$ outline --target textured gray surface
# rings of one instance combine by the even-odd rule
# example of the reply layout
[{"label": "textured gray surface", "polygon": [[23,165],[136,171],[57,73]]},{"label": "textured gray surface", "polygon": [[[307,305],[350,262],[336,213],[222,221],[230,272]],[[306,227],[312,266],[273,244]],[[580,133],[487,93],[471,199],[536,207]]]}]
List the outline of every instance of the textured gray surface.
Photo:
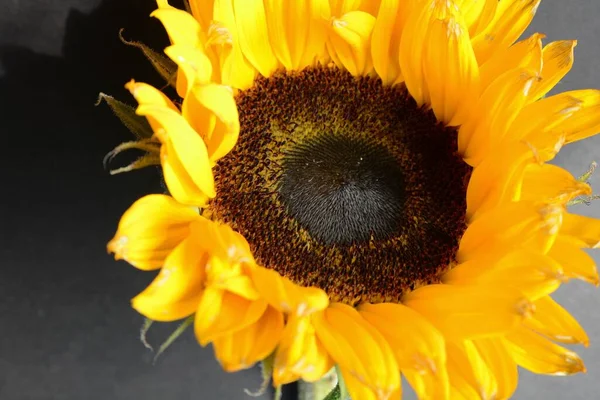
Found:
[{"label": "textured gray surface", "polygon": [[[0,0],[0,59],[7,73],[0,77],[0,108],[3,122],[2,129],[6,149],[0,161],[1,171],[11,171],[3,179],[0,213],[0,260],[0,394],[1,400],[190,399],[244,399],[242,388],[258,386],[258,372],[223,374],[209,349],[199,349],[190,333],[174,345],[155,367],[150,365],[150,355],[136,339],[141,320],[127,305],[128,299],[147,284],[150,277],[120,263],[112,263],[102,246],[112,233],[118,216],[140,194],[158,190],[152,171],[109,178],[99,163],[104,153],[127,134],[106,110],[91,107],[99,90],[124,96],[121,84],[134,75],[139,80],[151,75],[145,71],[137,72],[143,60],[123,51],[113,34],[121,26],[129,29],[133,6],[142,8],[145,16],[151,0],[109,1],[88,16],[71,13],[66,35],[63,28],[70,6],[89,13],[97,2],[89,0],[50,3]],[[587,364],[588,374],[571,377],[545,377],[522,373],[516,399],[596,399],[600,390],[600,290],[575,281],[562,287],[556,297],[579,319],[591,338],[590,348],[576,348]],[[599,0],[544,0],[530,30],[544,32],[550,40],[574,38],[579,40],[574,68],[555,91],[600,86]],[[555,161],[577,175],[584,171],[591,160],[600,161],[600,137],[566,147]],[[576,208],[579,213],[600,217],[600,202]],[[149,337],[155,342],[168,331],[161,327]],[[129,30],[133,37],[142,38],[147,30]],[[600,192],[600,174],[591,181]],[[598,261],[600,253],[591,252]]]}]

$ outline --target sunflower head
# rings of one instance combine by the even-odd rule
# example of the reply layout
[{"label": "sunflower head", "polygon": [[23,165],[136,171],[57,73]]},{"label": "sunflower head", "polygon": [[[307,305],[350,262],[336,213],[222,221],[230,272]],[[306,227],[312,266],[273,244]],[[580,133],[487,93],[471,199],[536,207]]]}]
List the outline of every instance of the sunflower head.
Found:
[{"label": "sunflower head", "polygon": [[404,376],[420,398],[509,398],[517,387],[517,367],[544,374],[571,374],[585,369],[577,355],[557,343],[589,343],[583,328],[550,296],[562,283],[574,278],[599,283],[593,260],[581,249],[600,243],[600,221],[568,212],[567,206],[590,199],[589,173],[577,179],[564,169],[548,163],[564,145],[596,134],[600,125],[600,91],[588,89],[545,96],[571,68],[576,41],[542,42],[542,33],[519,40],[538,7],[539,0],[400,0],[346,1],[328,0],[268,1],[256,0],[190,1],[187,12],[160,0],[153,16],[162,22],[170,38],[166,62],[139,43],[178,93],[173,98],[146,84],[132,81],[126,85],[139,104],[135,116],[120,102],[108,101],[129,126],[144,129],[139,141],[118,147],[112,155],[131,147],[148,151],[148,156],[125,170],[159,162],[169,193],[144,196],[124,214],[108,250],[142,270],[161,270],[150,286],[132,300],[133,307],[152,321],[192,320],[200,345],[212,344],[217,359],[228,372],[248,368],[262,360],[275,387],[298,380],[317,382],[335,366],[352,399],[396,399],[401,392],[400,377]]}]

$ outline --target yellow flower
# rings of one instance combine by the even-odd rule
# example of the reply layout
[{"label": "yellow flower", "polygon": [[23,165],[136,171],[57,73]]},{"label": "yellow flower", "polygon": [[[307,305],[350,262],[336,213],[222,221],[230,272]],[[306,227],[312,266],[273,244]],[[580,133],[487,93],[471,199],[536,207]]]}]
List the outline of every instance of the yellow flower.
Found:
[{"label": "yellow flower", "polygon": [[190,0],[191,15],[160,0],[153,15],[162,22],[172,42],[165,52],[178,66],[176,89],[182,101],[173,101],[147,84],[131,82],[127,86],[139,103],[137,114],[146,116],[161,146],[161,163],[170,195],[144,196],[125,213],[108,250],[140,269],[162,268],[153,283],[133,300],[133,307],[151,320],[170,321],[194,315],[195,333],[201,345],[213,344],[217,360],[229,371],[240,370],[272,355],[275,386],[299,380],[317,381],[337,364],[353,400],[398,398],[403,375],[420,398],[510,398],[518,384],[517,366],[542,374],[569,374],[586,370],[577,355],[556,343],[589,344],[583,328],[549,296],[566,280],[581,279],[597,285],[599,279],[593,261],[582,249],[600,244],[600,220],[568,213],[567,206],[578,197],[592,194],[588,183],[549,163],[563,145],[592,136],[600,129],[600,91],[580,90],[544,97],[571,68],[576,41],[557,41],[542,46],[542,33],[517,41],[532,19],[540,0],[369,0],[357,1],[319,0],[275,1],[249,0]]}]

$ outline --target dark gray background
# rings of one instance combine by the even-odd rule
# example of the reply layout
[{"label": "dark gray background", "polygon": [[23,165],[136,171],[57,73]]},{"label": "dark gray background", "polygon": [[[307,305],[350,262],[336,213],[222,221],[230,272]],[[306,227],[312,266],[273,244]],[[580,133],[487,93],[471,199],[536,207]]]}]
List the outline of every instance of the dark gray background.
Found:
[{"label": "dark gray background", "polygon": [[[115,263],[105,252],[105,243],[111,236],[121,213],[142,194],[161,191],[158,175],[153,169],[111,177],[102,167],[101,159],[112,147],[130,136],[105,106],[93,107],[100,90],[124,99],[130,99],[122,85],[131,78],[161,85],[137,50],[123,46],[116,37],[119,28],[126,28],[125,37],[154,44],[159,49],[165,42],[160,24],[146,17],[155,6],[152,0],[73,0],[57,2],[0,0],[0,134],[4,143],[0,159],[1,182],[0,231],[0,400],[41,399],[89,400],[136,399],[244,399],[243,388],[257,388],[260,382],[257,369],[231,375],[221,371],[209,348],[201,349],[189,331],[152,367],[150,354],[138,341],[138,331],[143,319],[128,306],[129,299],[149,283],[152,274],[140,272],[124,263]],[[516,399],[597,399],[600,388],[600,290],[575,281],[561,288],[556,297],[583,323],[593,343],[586,349],[578,348],[588,367],[587,375],[551,378],[523,372]],[[544,0],[530,30],[545,32],[549,40],[578,38],[575,67],[556,91],[600,86],[599,0]],[[591,160],[600,161],[600,137],[566,147],[555,161],[577,175],[584,171]],[[149,340],[157,345],[175,326],[160,326],[150,331]],[[600,202],[576,208],[579,213],[600,217]],[[591,180],[600,189],[600,176]]]}]

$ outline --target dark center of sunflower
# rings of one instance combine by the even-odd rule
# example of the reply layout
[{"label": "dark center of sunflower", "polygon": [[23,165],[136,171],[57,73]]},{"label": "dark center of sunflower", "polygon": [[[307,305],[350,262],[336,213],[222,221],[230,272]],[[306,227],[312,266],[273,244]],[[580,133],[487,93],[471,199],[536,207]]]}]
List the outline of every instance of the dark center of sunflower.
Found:
[{"label": "dark center of sunflower", "polygon": [[258,78],[253,87],[236,96],[241,128],[240,137],[234,150],[220,161],[215,169],[217,196],[206,211],[206,215],[230,225],[247,239],[259,264],[273,269],[300,285],[321,287],[334,300],[353,305],[360,302],[398,301],[403,294],[417,286],[438,281],[438,276],[453,262],[465,225],[465,202],[466,186],[471,170],[456,153],[456,131],[439,124],[431,112],[418,107],[403,86],[383,86],[379,79],[369,77],[355,78],[347,72],[332,67],[315,67],[299,72],[282,72],[268,78]]}]

